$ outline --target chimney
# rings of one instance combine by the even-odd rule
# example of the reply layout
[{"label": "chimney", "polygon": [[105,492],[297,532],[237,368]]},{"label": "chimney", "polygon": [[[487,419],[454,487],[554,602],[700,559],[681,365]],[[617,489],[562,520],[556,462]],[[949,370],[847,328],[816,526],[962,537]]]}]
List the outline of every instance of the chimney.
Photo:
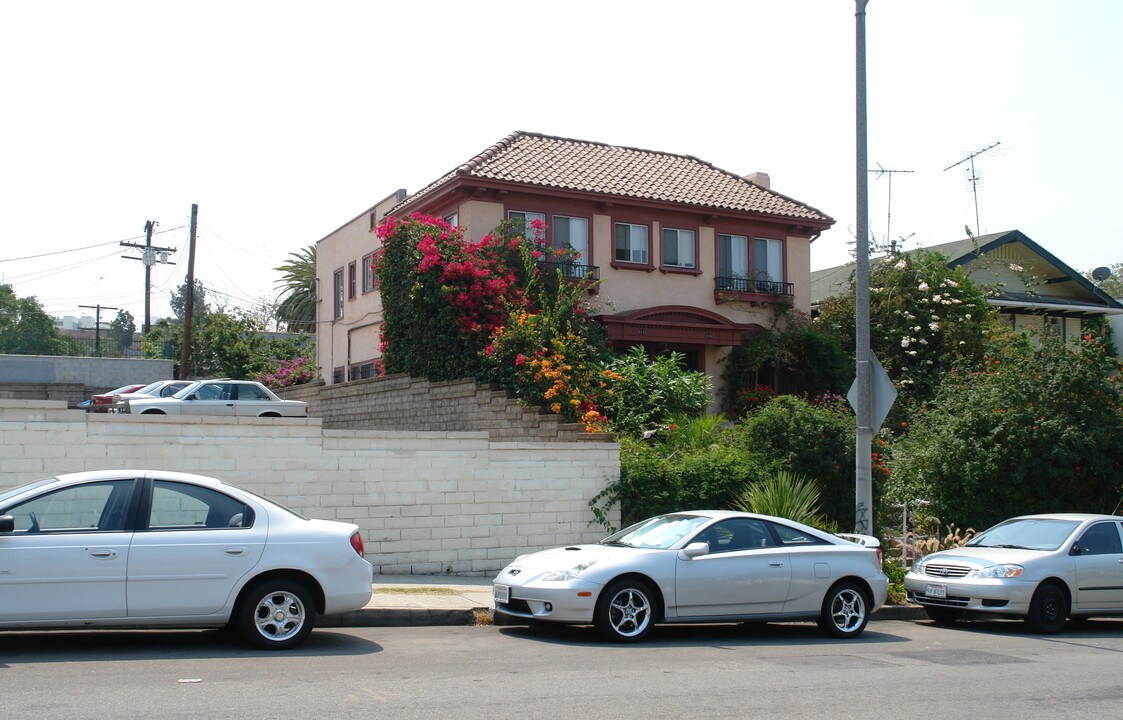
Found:
[{"label": "chimney", "polygon": [[765,189],[770,189],[770,178],[768,174],[760,171],[743,176],[743,179]]}]

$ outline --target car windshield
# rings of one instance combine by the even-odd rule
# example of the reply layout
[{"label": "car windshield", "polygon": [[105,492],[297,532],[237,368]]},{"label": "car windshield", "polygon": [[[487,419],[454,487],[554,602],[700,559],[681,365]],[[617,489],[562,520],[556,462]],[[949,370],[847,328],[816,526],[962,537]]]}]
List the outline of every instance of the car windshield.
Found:
[{"label": "car windshield", "polygon": [[1057,550],[1079,525],[1078,521],[1041,518],[1021,518],[1006,521],[979,534],[966,544],[969,547],[992,547],[1015,548],[1048,551]]},{"label": "car windshield", "polygon": [[123,394],[132,391],[136,386],[134,383],[129,385],[123,386],[113,390],[105,395],[112,395]]},{"label": "car windshield", "polygon": [[54,482],[58,479],[56,478],[49,478],[37,481],[1,491],[0,492],[0,504],[4,503],[8,499],[28,490]]},{"label": "car windshield", "polygon": [[172,397],[178,399],[182,399],[193,393],[203,383],[199,382],[194,382],[177,392]]},{"label": "car windshield", "polygon": [[710,519],[702,516],[678,514],[659,516],[645,520],[615,533],[600,541],[600,544],[662,549],[667,549]]}]

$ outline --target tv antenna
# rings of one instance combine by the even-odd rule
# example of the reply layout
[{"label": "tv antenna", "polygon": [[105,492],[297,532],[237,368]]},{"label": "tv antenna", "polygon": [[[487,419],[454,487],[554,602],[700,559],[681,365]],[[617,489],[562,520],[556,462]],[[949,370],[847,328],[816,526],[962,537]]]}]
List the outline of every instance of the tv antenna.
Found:
[{"label": "tv antenna", "polygon": [[896,244],[891,238],[890,230],[891,220],[892,179],[893,174],[898,173],[912,173],[915,171],[909,170],[886,169],[879,162],[876,170],[867,170],[868,173],[876,173],[876,180],[885,175],[889,176],[888,185],[887,220],[886,238],[890,245],[891,250],[895,252]]},{"label": "tv antenna", "polygon": [[972,190],[974,198],[976,221],[976,238],[981,234],[980,230],[977,191],[977,183],[979,179],[975,171],[974,158],[992,149],[1001,143],[997,141],[981,149],[971,153],[966,157],[944,169],[945,172],[966,162],[970,162],[970,175],[969,179],[972,185]]}]

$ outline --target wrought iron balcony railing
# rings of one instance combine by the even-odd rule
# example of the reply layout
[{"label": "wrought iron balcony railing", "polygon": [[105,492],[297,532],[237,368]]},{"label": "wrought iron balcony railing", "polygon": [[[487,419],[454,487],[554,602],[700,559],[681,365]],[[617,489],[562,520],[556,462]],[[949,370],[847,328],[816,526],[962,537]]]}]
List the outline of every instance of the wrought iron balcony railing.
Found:
[{"label": "wrought iron balcony railing", "polygon": [[715,287],[717,291],[740,293],[763,294],[782,296],[794,296],[794,283],[739,277],[719,277],[715,279]]}]

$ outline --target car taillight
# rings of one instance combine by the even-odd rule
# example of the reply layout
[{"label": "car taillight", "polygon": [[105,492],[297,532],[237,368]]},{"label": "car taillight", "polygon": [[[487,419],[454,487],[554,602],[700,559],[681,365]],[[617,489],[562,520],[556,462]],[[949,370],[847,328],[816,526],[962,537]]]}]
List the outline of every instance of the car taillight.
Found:
[{"label": "car taillight", "polygon": [[878,565],[881,566],[883,563],[883,555],[882,550],[879,545],[876,549]]},{"label": "car taillight", "polygon": [[358,530],[350,535],[350,543],[352,547],[360,557],[365,557],[365,550],[362,538]]}]

